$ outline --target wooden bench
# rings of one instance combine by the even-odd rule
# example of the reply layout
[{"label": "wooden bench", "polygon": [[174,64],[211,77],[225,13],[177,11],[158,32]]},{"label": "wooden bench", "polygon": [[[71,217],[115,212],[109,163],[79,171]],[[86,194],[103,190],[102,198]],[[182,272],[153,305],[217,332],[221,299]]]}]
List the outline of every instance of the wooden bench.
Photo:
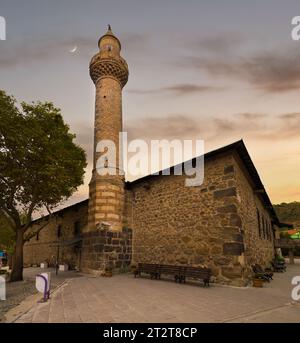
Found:
[{"label": "wooden bench", "polygon": [[156,278],[156,279],[159,277],[159,273],[158,269],[159,265],[155,264],[139,263],[137,268],[134,273],[135,277],[138,275],[141,276],[141,273],[145,273],[150,275],[151,279]]},{"label": "wooden bench", "polygon": [[183,267],[174,265],[159,265],[158,269],[159,275],[159,280],[161,277],[161,275],[170,275],[174,277],[176,283],[177,282],[181,282]]},{"label": "wooden bench", "polygon": [[210,268],[198,267],[194,267],[186,266],[184,269],[182,281],[185,282],[186,280],[186,278],[192,278],[198,280],[203,280],[204,284],[205,287],[209,287],[210,278],[212,274],[211,270]]},{"label": "wooden bench", "polygon": [[209,286],[210,278],[212,274],[210,268],[196,267],[186,266],[172,265],[156,264],[138,263],[138,267],[134,272],[135,277],[139,276],[143,273],[149,274],[151,278],[160,279],[162,275],[170,275],[174,277],[175,282],[186,282],[186,278],[192,278],[198,280],[203,280],[205,286]]}]

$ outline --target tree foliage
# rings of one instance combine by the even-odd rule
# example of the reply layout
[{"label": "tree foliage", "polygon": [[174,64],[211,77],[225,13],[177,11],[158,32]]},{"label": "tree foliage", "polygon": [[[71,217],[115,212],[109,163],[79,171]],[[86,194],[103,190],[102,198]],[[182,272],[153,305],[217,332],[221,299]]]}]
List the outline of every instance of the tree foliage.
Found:
[{"label": "tree foliage", "polygon": [[15,244],[15,233],[9,221],[4,215],[0,215],[0,250],[2,249],[7,251],[7,252],[12,254],[14,250]]},{"label": "tree foliage", "polygon": [[[8,96],[4,91],[0,91],[0,211],[9,221],[16,234],[16,255],[20,254],[20,245],[24,243],[24,237],[31,224],[32,215],[35,211],[46,208],[49,212],[60,203],[72,195],[83,182],[84,172],[86,165],[86,159],[84,150],[73,142],[75,135],[69,132],[69,127],[64,122],[60,110],[49,102],[40,102],[28,104],[24,102],[18,107],[16,101],[12,96]],[[23,222],[20,214],[26,214]],[[24,263],[21,261],[14,264]]]},{"label": "tree foliage", "polygon": [[278,217],[282,222],[293,223],[300,222],[300,202],[299,202],[293,201],[295,202],[287,203],[283,203],[275,205],[274,206],[275,211]]}]

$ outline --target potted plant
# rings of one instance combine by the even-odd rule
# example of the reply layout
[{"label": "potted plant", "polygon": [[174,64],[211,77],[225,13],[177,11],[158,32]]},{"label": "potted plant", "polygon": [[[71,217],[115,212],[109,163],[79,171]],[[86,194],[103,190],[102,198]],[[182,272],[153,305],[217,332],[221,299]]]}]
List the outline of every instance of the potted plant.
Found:
[{"label": "potted plant", "polygon": [[112,266],[107,266],[105,267],[104,276],[108,277],[112,277],[113,274],[112,273],[113,269]]},{"label": "potted plant", "polygon": [[264,280],[256,275],[255,275],[252,280],[253,284],[253,287],[262,288],[263,286],[263,284]]}]

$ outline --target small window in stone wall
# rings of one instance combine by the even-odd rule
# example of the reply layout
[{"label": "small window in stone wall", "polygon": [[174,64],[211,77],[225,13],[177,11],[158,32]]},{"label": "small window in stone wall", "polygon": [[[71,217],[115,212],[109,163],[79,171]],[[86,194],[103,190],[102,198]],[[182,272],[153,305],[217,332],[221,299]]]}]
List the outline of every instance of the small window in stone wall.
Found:
[{"label": "small window in stone wall", "polygon": [[273,224],[271,221],[270,225],[271,235],[271,241],[274,241],[274,237],[275,239],[274,234]]},{"label": "small window in stone wall", "polygon": [[273,234],[272,227],[272,223],[262,215],[261,214],[257,208],[257,214],[258,230],[259,236],[261,239],[265,239],[271,241],[273,240]]},{"label": "small window in stone wall", "polygon": [[60,238],[62,234],[62,228],[60,224],[57,229],[57,238]]},{"label": "small window in stone wall", "polygon": [[273,233],[272,224],[269,220],[269,238],[271,242],[273,239]]},{"label": "small window in stone wall", "polygon": [[258,229],[259,237],[262,238],[262,229],[261,224],[260,213],[258,209],[257,210],[257,215]]},{"label": "small window in stone wall", "polygon": [[36,235],[36,241],[40,240],[39,239],[39,232],[37,232]]},{"label": "small window in stone wall", "polygon": [[76,236],[80,234],[81,232],[81,226],[80,221],[76,221],[74,224],[74,235]]},{"label": "small window in stone wall", "polygon": [[263,232],[263,239],[266,239],[266,230],[265,223],[265,219],[262,215]]}]

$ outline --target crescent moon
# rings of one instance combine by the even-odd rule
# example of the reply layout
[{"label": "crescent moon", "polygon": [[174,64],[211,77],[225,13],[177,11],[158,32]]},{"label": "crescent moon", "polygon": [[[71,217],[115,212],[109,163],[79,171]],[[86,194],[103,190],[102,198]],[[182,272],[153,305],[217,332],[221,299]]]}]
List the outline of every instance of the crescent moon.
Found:
[{"label": "crescent moon", "polygon": [[71,53],[72,53],[76,52],[77,48],[77,46],[76,46],[72,49],[68,51]]}]

